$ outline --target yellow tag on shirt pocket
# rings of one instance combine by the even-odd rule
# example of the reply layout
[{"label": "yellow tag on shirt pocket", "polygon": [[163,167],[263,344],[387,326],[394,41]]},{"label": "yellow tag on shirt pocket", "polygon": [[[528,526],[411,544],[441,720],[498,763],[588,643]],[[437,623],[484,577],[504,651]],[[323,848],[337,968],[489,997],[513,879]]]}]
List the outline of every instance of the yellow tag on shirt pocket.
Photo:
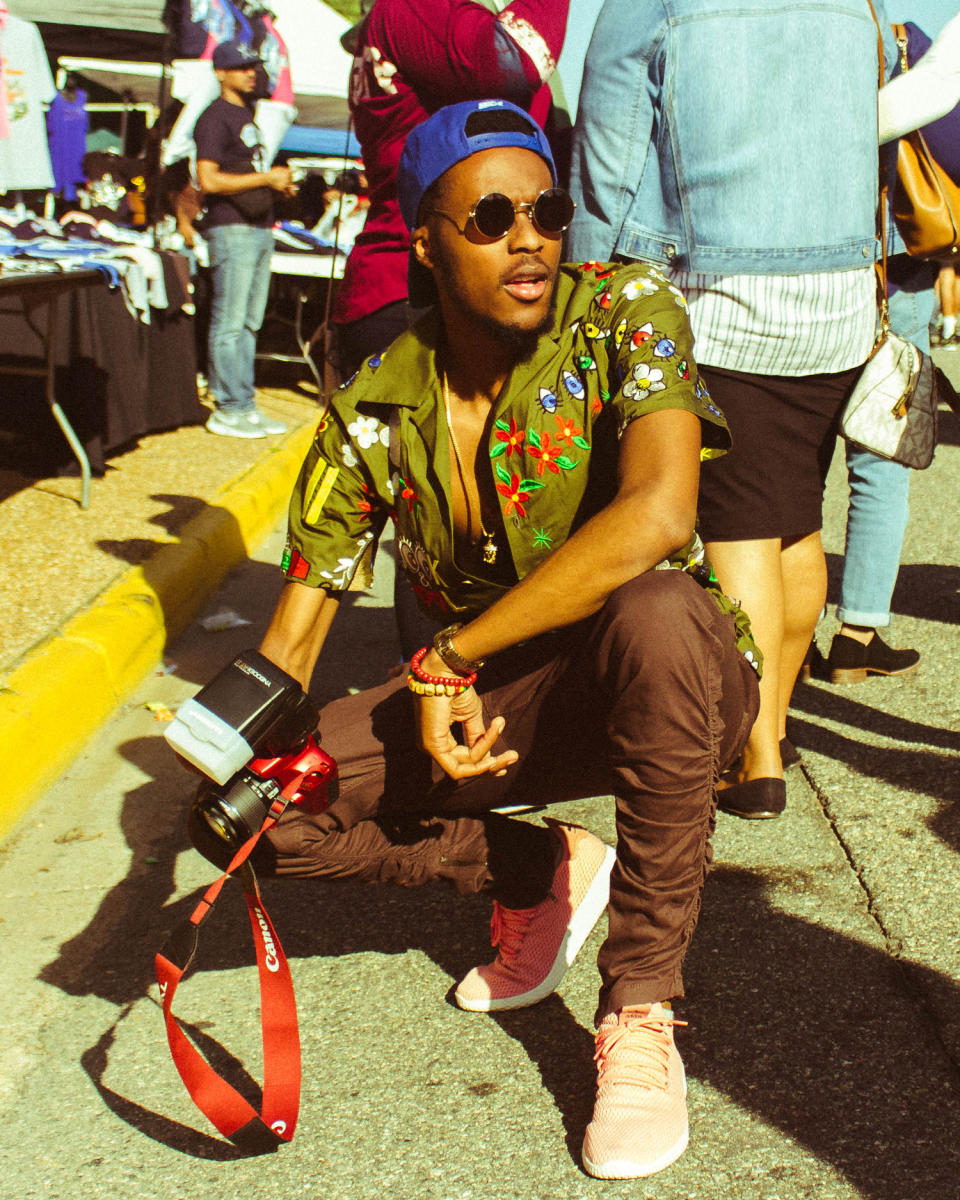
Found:
[{"label": "yellow tag on shirt pocket", "polygon": [[315,524],[339,474],[339,469],[319,458],[314,468],[304,491],[301,512],[302,520],[309,525]]}]

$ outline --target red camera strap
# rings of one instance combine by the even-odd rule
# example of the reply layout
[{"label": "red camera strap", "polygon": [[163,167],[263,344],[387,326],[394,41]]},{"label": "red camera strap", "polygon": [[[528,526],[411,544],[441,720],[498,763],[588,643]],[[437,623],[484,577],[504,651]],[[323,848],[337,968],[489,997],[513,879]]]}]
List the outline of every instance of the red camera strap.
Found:
[{"label": "red camera strap", "polygon": [[[274,826],[307,773],[292,781],[274,802],[260,829],[240,847],[224,873],[209,887],[189,919],[176,928],[163,952],[154,957],[171,1055],[190,1096],[221,1134],[235,1141],[267,1131],[284,1143],[292,1139],[298,1117],[301,1073],[299,1033],[292,980],[285,954],[264,906],[252,868],[247,861],[261,835]],[[227,878],[240,868],[256,952],[260,986],[264,1078],[260,1113],[205,1060],[184,1032],[171,1007],[177,987],[193,959],[199,941],[199,927],[212,908]]]}]

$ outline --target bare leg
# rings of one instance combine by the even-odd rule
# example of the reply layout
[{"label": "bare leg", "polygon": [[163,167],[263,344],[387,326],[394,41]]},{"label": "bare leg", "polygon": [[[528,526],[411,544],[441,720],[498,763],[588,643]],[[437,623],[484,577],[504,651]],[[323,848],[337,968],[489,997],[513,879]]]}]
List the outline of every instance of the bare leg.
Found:
[{"label": "bare leg", "polygon": [[706,549],[724,591],[739,600],[750,617],[754,636],[764,656],[764,669],[760,684],[760,710],[743,753],[742,764],[737,773],[740,781],[756,778],[780,778],[782,774],[779,746],[778,714],[780,690],[780,664],[784,635],[784,601],[780,538],[745,541],[707,542]]},{"label": "bare leg", "polygon": [[760,711],[743,754],[741,767],[737,773],[739,780],[783,777],[778,743],[783,736],[789,699],[826,597],[826,567],[819,531],[782,546],[780,539],[708,543],[706,549],[724,591],[740,600],[751,620],[754,634],[764,656],[764,668],[760,686]]},{"label": "bare leg", "polygon": [[780,660],[778,721],[779,737],[784,737],[787,711],[793,689],[826,599],[827,583],[826,562],[819,530],[797,541],[783,543],[781,562],[785,610],[784,619],[784,637]]}]

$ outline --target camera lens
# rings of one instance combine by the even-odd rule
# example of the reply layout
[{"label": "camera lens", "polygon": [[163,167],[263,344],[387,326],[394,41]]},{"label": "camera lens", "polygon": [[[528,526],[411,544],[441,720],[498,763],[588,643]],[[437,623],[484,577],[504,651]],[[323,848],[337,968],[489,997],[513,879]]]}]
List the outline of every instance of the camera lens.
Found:
[{"label": "camera lens", "polygon": [[239,844],[239,840],[232,824],[222,812],[211,808],[200,808],[199,814],[209,830],[226,843],[232,845]]},{"label": "camera lens", "polygon": [[[202,785],[193,806],[190,825],[192,830],[202,834],[204,843],[211,834],[225,847],[234,852],[260,828],[273,801],[281,790],[275,780],[262,778],[251,772],[245,770],[240,772],[221,788],[213,784]],[[197,848],[206,855],[204,847],[198,844]]]}]

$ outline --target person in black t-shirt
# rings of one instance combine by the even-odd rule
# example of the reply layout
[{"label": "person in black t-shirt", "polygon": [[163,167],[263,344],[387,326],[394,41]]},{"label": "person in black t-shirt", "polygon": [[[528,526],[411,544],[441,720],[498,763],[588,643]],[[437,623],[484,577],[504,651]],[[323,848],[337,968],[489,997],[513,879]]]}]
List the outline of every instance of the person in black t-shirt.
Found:
[{"label": "person in black t-shirt", "polygon": [[257,335],[262,323],[268,295],[273,244],[273,204],[276,196],[294,193],[290,170],[285,166],[267,166],[262,139],[253,114],[259,55],[244,41],[230,40],[215,47],[213,63],[222,93],[199,117],[195,131],[198,181],[207,198],[206,238],[208,243],[211,290],[211,313],[209,335],[209,388],[216,407],[205,427],[213,433],[242,438],[257,438],[284,432],[286,427],[258,411],[254,398],[254,365]]}]

